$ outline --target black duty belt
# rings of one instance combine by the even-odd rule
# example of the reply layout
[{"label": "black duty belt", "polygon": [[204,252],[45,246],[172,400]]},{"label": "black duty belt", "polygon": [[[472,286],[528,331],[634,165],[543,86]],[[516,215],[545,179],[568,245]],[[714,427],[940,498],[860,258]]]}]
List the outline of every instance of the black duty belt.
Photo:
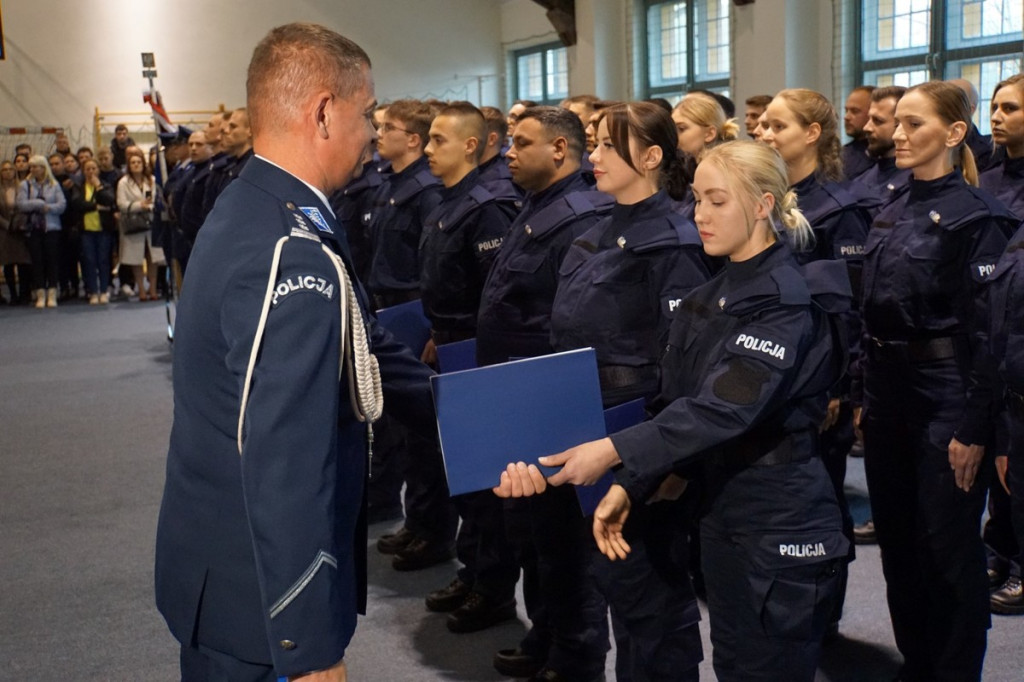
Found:
[{"label": "black duty belt", "polygon": [[938,337],[926,339],[902,341],[887,341],[872,336],[867,351],[870,358],[877,361],[919,363],[954,358],[956,357],[956,339],[952,337]]},{"label": "black duty belt", "polygon": [[1019,421],[1024,422],[1024,394],[1019,393],[1011,389],[1007,388],[1004,392],[1004,397],[1006,408],[1012,417]]},{"label": "black duty belt", "polygon": [[647,365],[638,367],[618,365],[603,365],[598,368],[600,385],[603,391],[628,387],[657,380],[658,374],[657,368],[652,365]]}]

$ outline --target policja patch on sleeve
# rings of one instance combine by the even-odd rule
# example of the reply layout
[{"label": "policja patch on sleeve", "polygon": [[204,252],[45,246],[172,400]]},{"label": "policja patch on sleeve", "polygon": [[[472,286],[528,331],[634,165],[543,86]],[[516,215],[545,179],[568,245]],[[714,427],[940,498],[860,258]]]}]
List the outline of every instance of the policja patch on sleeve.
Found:
[{"label": "policja patch on sleeve", "polygon": [[761,360],[781,369],[787,369],[793,365],[795,349],[787,348],[787,341],[781,338],[776,339],[761,331],[740,332],[726,343],[726,350],[732,353],[746,356]]},{"label": "policja patch on sleeve", "polygon": [[329,301],[334,299],[335,283],[315,274],[290,275],[277,284],[274,290],[271,306],[275,307],[285,298],[290,295],[303,292],[320,294]]}]

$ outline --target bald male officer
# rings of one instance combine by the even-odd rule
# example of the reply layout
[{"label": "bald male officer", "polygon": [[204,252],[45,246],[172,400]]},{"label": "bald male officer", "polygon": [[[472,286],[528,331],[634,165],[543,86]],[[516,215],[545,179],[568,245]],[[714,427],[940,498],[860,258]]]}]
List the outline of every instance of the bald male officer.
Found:
[{"label": "bald male officer", "polygon": [[[311,681],[345,681],[344,655],[365,597],[364,479],[367,466],[367,422],[379,414],[380,396],[371,388],[374,366],[367,349],[376,357],[390,412],[428,433],[433,423],[428,370],[368,316],[365,295],[354,281],[350,253],[326,198],[357,174],[375,134],[370,122],[375,103],[368,56],[356,44],[317,24],[291,24],[273,29],[256,47],[248,70],[247,97],[256,155],[224,192],[197,238],[179,307],[174,354],[174,416],[157,538],[155,576],[157,605],[181,645],[181,679],[273,682],[278,676]],[[342,357],[341,324],[346,324],[346,350]]]}]

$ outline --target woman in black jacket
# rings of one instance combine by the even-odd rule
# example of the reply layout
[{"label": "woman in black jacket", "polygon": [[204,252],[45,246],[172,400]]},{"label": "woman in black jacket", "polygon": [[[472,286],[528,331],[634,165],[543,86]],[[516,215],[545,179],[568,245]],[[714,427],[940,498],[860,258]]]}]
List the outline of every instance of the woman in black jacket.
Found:
[{"label": "woman in black jacket", "polygon": [[76,200],[83,217],[83,227],[81,245],[81,259],[84,282],[90,305],[109,303],[109,291],[111,271],[111,262],[110,257],[117,229],[113,213],[116,203],[115,190],[101,180],[97,162],[89,158],[83,165],[83,184]]}]

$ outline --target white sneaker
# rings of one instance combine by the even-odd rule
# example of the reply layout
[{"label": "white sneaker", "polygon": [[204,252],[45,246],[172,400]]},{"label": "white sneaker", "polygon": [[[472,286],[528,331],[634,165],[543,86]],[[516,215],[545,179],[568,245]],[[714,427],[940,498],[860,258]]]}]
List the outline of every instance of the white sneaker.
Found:
[{"label": "white sneaker", "polygon": [[99,295],[99,300],[98,298],[99,303],[105,305],[109,303],[109,294],[105,293],[103,293]]},{"label": "white sneaker", "polygon": [[125,298],[130,298],[134,295],[134,291],[131,287],[126,284],[121,286],[121,293]]},{"label": "white sneaker", "polygon": [[96,294],[90,294],[88,298],[88,304],[91,305],[97,305],[99,302],[99,296]]}]

